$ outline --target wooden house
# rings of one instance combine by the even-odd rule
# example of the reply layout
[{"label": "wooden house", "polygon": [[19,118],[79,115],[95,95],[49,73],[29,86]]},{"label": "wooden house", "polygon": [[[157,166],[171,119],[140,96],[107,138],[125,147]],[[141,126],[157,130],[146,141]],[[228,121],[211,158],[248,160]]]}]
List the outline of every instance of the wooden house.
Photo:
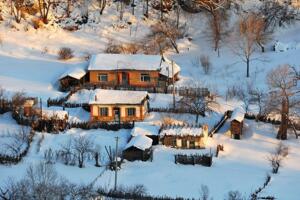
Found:
[{"label": "wooden house", "polygon": [[170,84],[172,79],[177,80],[180,71],[180,67],[176,63],[172,62],[166,58],[158,55],[148,55],[136,54],[132,55],[118,54],[98,54],[92,56],[88,67],[89,79],[89,84],[95,87],[103,87],[136,88],[141,88],[145,89],[149,88],[158,89],[164,89]]},{"label": "wooden house", "polygon": [[21,114],[26,117],[29,117],[35,114],[35,109],[37,105],[38,100],[35,98],[27,98],[24,103],[21,110],[20,114]]},{"label": "wooden house", "polygon": [[98,121],[105,122],[126,122],[139,121],[143,121],[148,111],[148,93],[144,91],[136,91],[114,90],[109,90],[99,89],[95,90],[94,99],[89,102],[90,108],[90,118],[92,122]]},{"label": "wooden house", "polygon": [[245,113],[244,109],[240,107],[239,107],[234,110],[233,111],[231,115],[231,120],[230,127],[231,137],[233,137],[235,139],[240,139],[242,134],[243,134],[243,125]]},{"label": "wooden house", "polygon": [[174,148],[187,149],[200,149],[205,148],[207,140],[208,134],[208,127],[209,126],[205,125],[201,128],[185,127],[177,127],[165,129],[161,131],[160,135],[162,144],[166,146],[169,146]]},{"label": "wooden house", "polygon": [[152,153],[152,139],[149,138],[143,135],[137,135],[139,136],[132,137],[128,144],[126,146],[123,152],[123,158],[129,161],[133,161],[138,160],[145,161],[149,160],[150,157],[151,159]]},{"label": "wooden house", "polygon": [[152,139],[152,145],[158,145],[159,143],[159,131],[160,127],[153,124],[152,124],[145,122],[137,122],[139,123],[135,123],[135,127],[132,129],[131,134],[132,137],[137,137],[135,136],[141,135],[146,136]]},{"label": "wooden house", "polygon": [[83,84],[85,81],[85,79],[86,71],[80,68],[71,68],[61,75],[59,79],[60,87],[61,90],[64,91],[68,90],[72,87],[78,86]]}]

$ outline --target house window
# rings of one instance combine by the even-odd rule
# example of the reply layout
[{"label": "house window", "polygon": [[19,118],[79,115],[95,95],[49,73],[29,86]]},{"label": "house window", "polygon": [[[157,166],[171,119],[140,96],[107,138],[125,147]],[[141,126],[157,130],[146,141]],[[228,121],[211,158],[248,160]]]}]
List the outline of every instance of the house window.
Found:
[{"label": "house window", "polygon": [[136,114],[136,109],[134,108],[128,108],[127,111],[127,116],[135,116]]},{"label": "house window", "polygon": [[144,82],[150,82],[150,74],[146,74],[144,73],[142,74],[141,75],[141,81]]},{"label": "house window", "polygon": [[98,76],[98,81],[103,82],[107,82],[108,80],[108,75],[107,74],[99,73]]},{"label": "house window", "polygon": [[108,108],[107,107],[103,107],[99,109],[100,116],[108,116]]}]

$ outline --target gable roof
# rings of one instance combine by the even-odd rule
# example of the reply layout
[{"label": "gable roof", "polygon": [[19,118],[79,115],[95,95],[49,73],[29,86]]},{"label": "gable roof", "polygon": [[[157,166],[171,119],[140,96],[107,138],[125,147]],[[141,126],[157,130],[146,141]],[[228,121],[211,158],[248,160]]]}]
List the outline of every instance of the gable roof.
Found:
[{"label": "gable roof", "polygon": [[231,121],[235,121],[233,120],[240,122],[242,122],[244,119],[245,115],[245,111],[242,107],[238,107],[234,109],[232,114],[231,117]]},{"label": "gable roof", "polygon": [[131,147],[137,147],[135,148],[139,149],[143,151],[150,148],[152,145],[153,140],[151,138],[141,135],[139,135],[135,137],[132,137],[128,144],[125,146],[125,150]]},{"label": "gable roof", "polygon": [[78,80],[80,80],[84,75],[85,77],[86,71],[80,68],[71,68],[69,69],[61,75],[59,79],[60,79],[64,78],[68,76]]},{"label": "gable roof", "polygon": [[135,122],[135,127],[133,128],[131,132],[131,136],[136,137],[134,136],[142,135],[147,136],[154,135],[158,135],[159,133],[159,131],[160,127],[155,125],[144,122],[137,122],[136,124]]},{"label": "gable roof", "polygon": [[93,95],[91,95],[91,100],[90,98],[89,104],[106,105],[117,104],[134,105],[141,104],[144,99],[149,97],[148,96],[148,92],[144,91],[134,91],[116,90],[112,90],[98,89],[94,91]]},{"label": "gable roof", "polygon": [[[159,73],[172,79],[172,62],[164,56],[163,57],[159,55],[132,54],[98,54],[92,56],[88,67],[88,71],[95,70],[138,70],[155,71],[159,71]],[[173,65],[174,71],[174,75],[180,72],[180,68],[174,61]]]},{"label": "gable roof", "polygon": [[133,54],[98,54],[92,56],[88,67],[88,70],[121,70],[119,69],[126,70],[141,70],[160,71],[161,57],[162,56],[155,55]]}]

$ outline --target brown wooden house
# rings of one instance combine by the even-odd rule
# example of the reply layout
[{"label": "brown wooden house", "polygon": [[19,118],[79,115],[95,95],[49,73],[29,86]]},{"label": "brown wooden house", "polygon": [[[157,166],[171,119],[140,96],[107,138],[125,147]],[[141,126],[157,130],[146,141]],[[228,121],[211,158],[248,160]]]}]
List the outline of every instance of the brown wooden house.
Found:
[{"label": "brown wooden house", "polygon": [[89,84],[95,87],[102,87],[137,88],[143,88],[164,89],[170,84],[173,77],[174,77],[174,80],[178,80],[178,75],[180,71],[180,67],[175,63],[173,63],[166,58],[158,55],[148,55],[136,54],[132,55],[118,54],[99,54],[92,56],[88,67],[89,79]]},{"label": "brown wooden house", "polygon": [[169,146],[174,148],[187,149],[200,149],[205,148],[208,135],[208,127],[209,126],[205,125],[201,128],[183,127],[176,127],[162,130],[160,134],[162,144],[166,146]]},{"label": "brown wooden house", "polygon": [[86,72],[86,71],[80,68],[71,68],[61,75],[59,79],[60,87],[61,90],[64,91],[68,90],[72,87],[79,86],[77,85],[81,85],[85,82],[86,76],[85,78]]},{"label": "brown wooden house", "polygon": [[244,109],[239,107],[240,108],[237,108],[232,112],[231,119],[230,129],[231,135],[234,139],[240,139],[242,134],[243,134],[243,126],[245,113]]},{"label": "brown wooden house", "polygon": [[150,160],[148,159],[152,157],[152,139],[142,135],[137,135],[139,136],[132,137],[128,144],[126,146],[123,152],[123,158],[129,161],[133,161],[138,160],[145,161]]},{"label": "brown wooden house", "polygon": [[148,111],[148,93],[143,91],[135,91],[113,90],[109,90],[99,89],[95,91],[94,98],[89,102],[90,108],[90,114],[91,114],[90,118],[93,122],[97,121],[106,122],[126,122],[139,121],[143,121]]}]

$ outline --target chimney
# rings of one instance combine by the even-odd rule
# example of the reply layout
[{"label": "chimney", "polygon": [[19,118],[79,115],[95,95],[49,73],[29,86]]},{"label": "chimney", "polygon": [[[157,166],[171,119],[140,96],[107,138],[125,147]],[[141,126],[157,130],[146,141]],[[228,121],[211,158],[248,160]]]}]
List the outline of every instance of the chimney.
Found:
[{"label": "chimney", "polygon": [[95,95],[95,99],[94,97],[95,102],[97,102],[97,95]]}]

